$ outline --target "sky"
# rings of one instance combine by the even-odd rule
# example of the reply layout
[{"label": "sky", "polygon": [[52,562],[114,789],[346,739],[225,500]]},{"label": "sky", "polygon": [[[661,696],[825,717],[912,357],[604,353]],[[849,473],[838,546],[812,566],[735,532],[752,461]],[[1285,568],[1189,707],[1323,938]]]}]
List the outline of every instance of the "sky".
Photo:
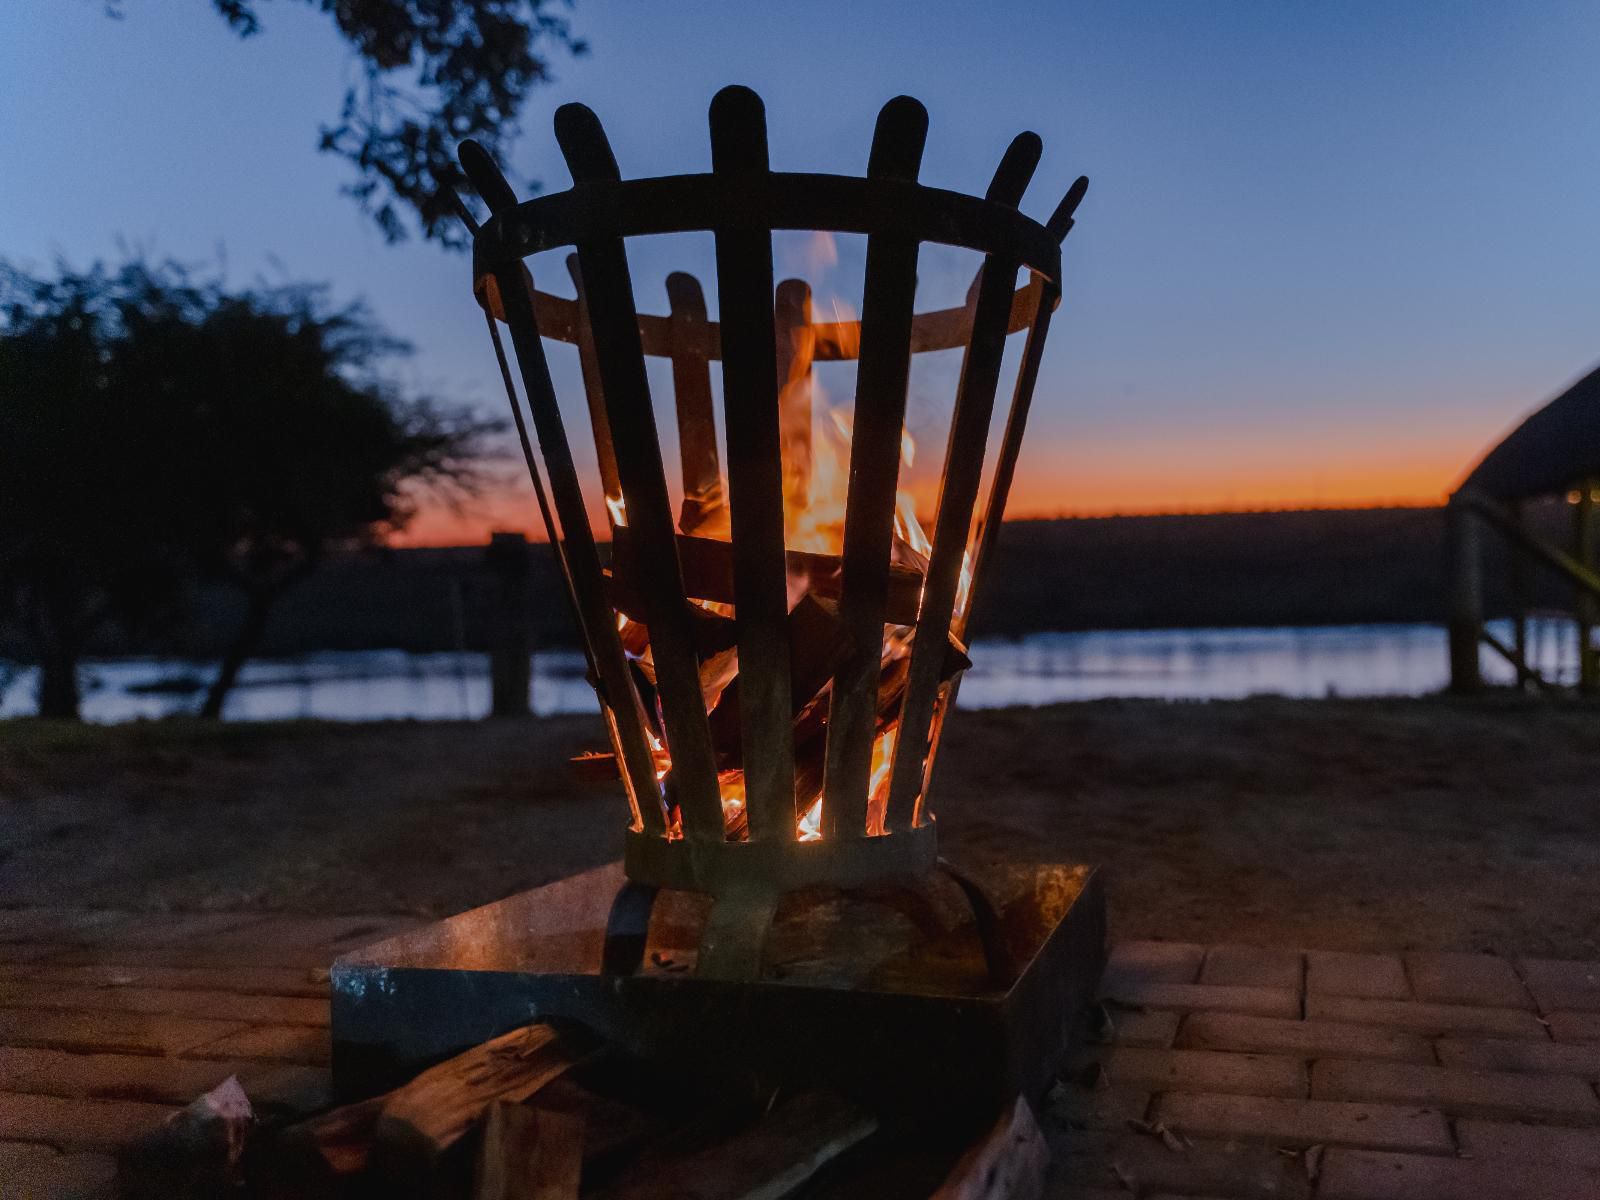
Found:
[{"label": "sky", "polygon": [[[1078,173],[1093,181],[1065,250],[1065,302],[1054,323],[1010,512],[1024,516],[1438,502],[1490,443],[1600,358],[1600,224],[1594,210],[1600,191],[1600,7],[1582,0],[1320,0],[1061,0],[1055,3],[614,3],[580,0],[570,15],[592,52],[555,61],[555,82],[534,94],[507,166],[555,191],[569,184],[549,123],[559,103],[581,100],[602,116],[627,177],[707,169],[706,107],[719,86],[744,82],[765,97],[775,168],[862,173],[877,108],[899,92],[921,98],[931,115],[922,181],[980,194],[1009,139],[1026,127],[1042,135],[1045,153],[1022,208],[1042,220]],[[295,0],[260,0],[264,32],[241,42],[201,0],[126,0],[116,21],[98,0],[6,0],[0,7],[0,256],[32,268],[118,257],[122,247],[225,267],[230,281],[325,279],[338,299],[363,298],[416,353],[396,370],[409,386],[499,413],[505,405],[463,257],[418,241],[391,246],[339,190],[350,168],[315,151],[317,124],[333,117],[353,68],[328,19]],[[792,234],[778,240],[779,271],[809,276],[819,295],[859,306],[861,239],[840,238],[832,250]],[[533,528],[528,489],[511,480],[467,514],[427,511],[409,536],[422,543],[480,539],[488,528]],[[689,268],[711,287],[709,236],[630,243],[640,308],[664,312],[666,272]],[[919,274],[919,308],[959,302],[975,265],[956,252],[927,250]],[[912,424],[932,430],[947,413],[955,365],[934,362],[913,377]],[[557,383],[572,414],[583,412],[575,359],[556,354]],[[558,255],[533,260],[540,287],[571,294]],[[848,398],[848,381],[822,379],[830,394]]]}]

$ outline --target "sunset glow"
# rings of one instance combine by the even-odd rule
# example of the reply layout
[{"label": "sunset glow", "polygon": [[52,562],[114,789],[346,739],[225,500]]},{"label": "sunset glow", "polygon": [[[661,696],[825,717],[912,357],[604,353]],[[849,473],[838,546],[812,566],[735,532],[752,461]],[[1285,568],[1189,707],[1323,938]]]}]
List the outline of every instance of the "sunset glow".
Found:
[{"label": "sunset glow", "polygon": [[[1330,472],[1316,477],[1264,470],[1254,475],[1235,474],[1222,465],[1163,471],[1148,460],[1133,464],[1121,477],[1103,464],[1066,486],[1042,472],[1019,473],[1008,510],[1007,520],[1208,512],[1430,506],[1442,504],[1468,460],[1383,464],[1342,474]],[[514,488],[484,497],[471,512],[456,513],[440,507],[422,509],[409,528],[389,541],[396,547],[442,547],[485,543],[492,531],[519,531],[535,542],[545,540],[532,499]],[[590,514],[596,530],[605,528],[597,513]]]}]

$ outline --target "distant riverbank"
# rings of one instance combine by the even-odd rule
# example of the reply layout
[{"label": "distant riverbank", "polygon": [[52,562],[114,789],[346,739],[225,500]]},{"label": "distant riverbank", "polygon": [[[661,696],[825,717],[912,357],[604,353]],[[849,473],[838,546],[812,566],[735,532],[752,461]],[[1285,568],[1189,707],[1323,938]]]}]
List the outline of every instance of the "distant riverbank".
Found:
[{"label": "distant riverbank", "polygon": [[[1091,518],[1011,522],[1005,526],[992,572],[976,600],[975,636],[1016,638],[1039,632],[1142,629],[1255,628],[1437,622],[1442,620],[1445,572],[1442,510],[1433,508],[1382,509]],[[421,654],[484,649],[489,643],[496,592],[481,546],[450,549],[383,550],[337,557],[283,598],[269,625],[261,652],[271,657],[320,651],[395,649]],[[147,653],[201,659],[216,659],[241,618],[240,599],[224,589],[210,589],[194,597],[193,619],[134,643],[105,639],[95,649],[102,657]],[[575,647],[563,590],[548,548],[535,544],[530,553],[529,617],[537,649]],[[1503,612],[1502,571],[1486,570],[1489,612]],[[1564,537],[1567,514],[1558,508],[1537,518]],[[0,632],[0,657],[20,657],[21,642]],[[1553,590],[1541,602],[1565,600]]]},{"label": "distant riverbank", "polygon": [[[958,702],[966,710],[1111,698],[1213,700],[1272,695],[1296,698],[1420,696],[1443,689],[1448,675],[1444,630],[1432,625],[1394,624],[1323,627],[1063,632],[1034,633],[1015,639],[979,638],[971,648],[974,665],[964,676]],[[229,699],[225,714],[230,720],[456,720],[481,718],[489,709],[487,656],[477,653],[414,653],[380,650],[323,652],[251,662]],[[145,657],[99,660],[86,665],[85,719],[107,723],[193,714],[215,669],[215,663]],[[580,652],[553,648],[533,655],[531,707],[540,717],[592,713],[598,709]],[[1570,625],[1537,624],[1533,628],[1529,651],[1547,678],[1566,679],[1575,672],[1576,644]],[[30,672],[20,671],[0,692],[0,718],[32,714],[34,684]],[[1509,684],[1509,668],[1485,657],[1486,678]]]}]

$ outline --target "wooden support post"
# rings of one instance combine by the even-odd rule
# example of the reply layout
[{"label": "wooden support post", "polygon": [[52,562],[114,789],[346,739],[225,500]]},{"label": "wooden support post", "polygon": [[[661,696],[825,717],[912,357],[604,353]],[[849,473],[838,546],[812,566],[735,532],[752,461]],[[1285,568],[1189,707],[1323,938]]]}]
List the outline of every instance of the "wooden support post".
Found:
[{"label": "wooden support post", "polygon": [[530,715],[531,657],[528,594],[529,548],[525,535],[513,532],[493,532],[484,560],[495,580],[496,595],[490,645],[491,715],[497,717]]},{"label": "wooden support post", "polygon": [[1482,632],[1481,567],[1478,543],[1478,520],[1468,501],[1459,495],[1453,497],[1446,510],[1449,553],[1450,593],[1448,622],[1450,661],[1450,691],[1459,694],[1472,694],[1482,689],[1479,645]]},{"label": "wooden support post", "polygon": [[[1593,630],[1600,616],[1600,608],[1593,593],[1580,587],[1575,594],[1575,615],[1578,639],[1579,665],[1579,691],[1584,694],[1593,694],[1600,685],[1600,659],[1592,645]],[[1579,482],[1579,497],[1574,509],[1574,557],[1582,568],[1593,571],[1596,565],[1597,523],[1595,517],[1595,493],[1600,481],[1586,479]]]},{"label": "wooden support post", "polygon": [[1513,625],[1513,644],[1520,666],[1518,670],[1518,688],[1527,691],[1530,681],[1526,671],[1529,664],[1528,615],[1531,602],[1529,562],[1522,544],[1528,537],[1524,508],[1520,500],[1507,505],[1511,518],[1522,534],[1522,538],[1509,540],[1508,547],[1510,556],[1508,566]]}]

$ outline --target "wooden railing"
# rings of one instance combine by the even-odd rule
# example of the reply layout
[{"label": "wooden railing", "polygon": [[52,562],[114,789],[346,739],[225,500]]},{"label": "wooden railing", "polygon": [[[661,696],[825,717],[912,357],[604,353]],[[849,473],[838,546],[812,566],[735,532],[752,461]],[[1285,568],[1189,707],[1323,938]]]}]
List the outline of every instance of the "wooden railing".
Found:
[{"label": "wooden railing", "polygon": [[[1593,645],[1593,631],[1600,618],[1600,569],[1597,565],[1597,543],[1600,539],[1595,503],[1600,496],[1600,480],[1585,480],[1579,485],[1573,505],[1573,532],[1571,553],[1549,543],[1530,531],[1521,504],[1507,504],[1468,489],[1452,495],[1448,510],[1451,583],[1449,623],[1452,692],[1473,693],[1483,686],[1478,647],[1486,645],[1513,667],[1519,686],[1549,693],[1563,691],[1562,685],[1533,666],[1529,652],[1528,626],[1531,603],[1530,566],[1537,565],[1557,574],[1574,589],[1573,614],[1578,646],[1577,689],[1587,695],[1600,690],[1600,651]],[[1503,537],[1511,553],[1509,579],[1512,602],[1513,639],[1509,644],[1489,631],[1484,622],[1480,529],[1487,527]]]}]

